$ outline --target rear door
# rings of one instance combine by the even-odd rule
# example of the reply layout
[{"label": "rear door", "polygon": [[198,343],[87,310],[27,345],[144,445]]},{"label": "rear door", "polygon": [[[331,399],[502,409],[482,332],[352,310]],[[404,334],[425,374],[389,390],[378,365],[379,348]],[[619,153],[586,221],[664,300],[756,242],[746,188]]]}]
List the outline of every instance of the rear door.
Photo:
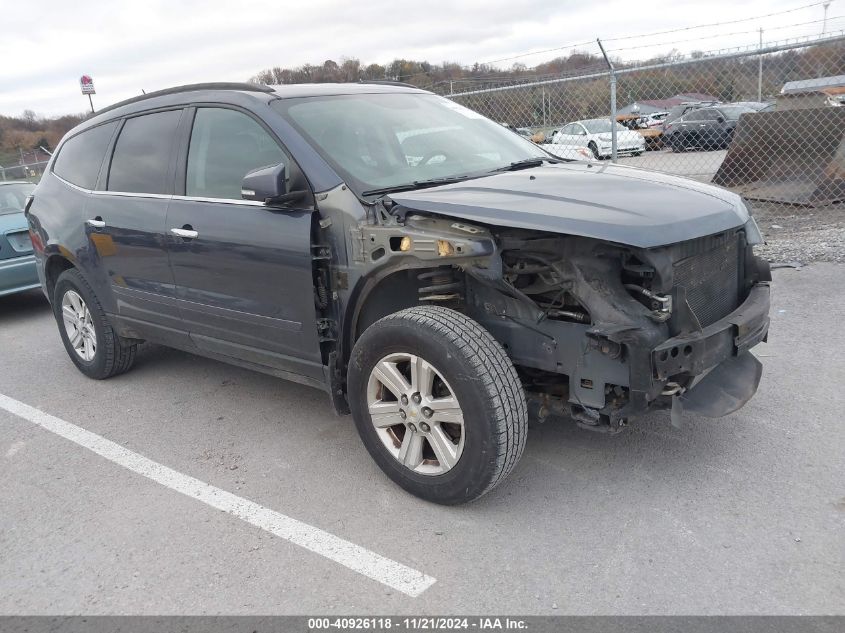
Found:
[{"label": "rear door", "polygon": [[700,139],[699,126],[702,125],[702,110],[695,110],[688,113],[681,118],[679,122],[679,134],[684,147],[697,147],[700,143]]},{"label": "rear door", "polygon": [[86,223],[101,269],[105,269],[117,306],[117,312],[124,325],[135,331],[139,337],[151,337],[164,343],[183,344],[188,341],[186,333],[182,332],[181,316],[176,305],[175,283],[169,263],[165,238],[167,209],[173,190],[176,133],[183,109],[172,109],[131,117],[124,120],[113,144],[105,181],[100,183],[86,205]]},{"label": "rear door", "polygon": [[717,110],[710,108],[706,108],[699,111],[698,132],[698,144],[705,149],[712,149],[721,144],[723,134],[721,125],[717,120],[721,115]]},{"label": "rear door", "polygon": [[251,113],[229,107],[198,107],[190,112],[194,115],[190,136],[184,139],[179,171],[182,181],[168,211],[168,246],[183,318],[195,344],[203,350],[322,380],[323,374],[316,325],[311,256],[312,207],[308,203],[294,208],[271,208],[262,203],[241,199],[241,181],[250,170],[284,162],[290,188],[301,189],[305,186],[293,162],[270,131]]}]

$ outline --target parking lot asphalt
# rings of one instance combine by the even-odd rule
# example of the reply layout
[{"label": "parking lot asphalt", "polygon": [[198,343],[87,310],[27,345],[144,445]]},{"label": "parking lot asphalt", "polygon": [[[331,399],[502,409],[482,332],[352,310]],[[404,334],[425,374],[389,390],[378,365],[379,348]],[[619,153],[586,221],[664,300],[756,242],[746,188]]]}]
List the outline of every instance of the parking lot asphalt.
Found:
[{"label": "parking lot asphalt", "polygon": [[38,292],[0,299],[0,392],[196,480],[308,524],[436,579],[415,598],[125,467],[4,409],[0,416],[0,614],[301,614],[305,613],[466,614],[845,614],[845,443],[841,432],[845,377],[845,265],[816,264],[801,270],[776,270],[770,342],[756,350],[765,367],[759,393],[743,410],[719,420],[689,418],[681,430],[670,426],[667,414],[650,415],[614,437],[584,431],[563,420],[532,426],[523,459],[507,481],[477,502],[463,507],[437,507],[406,494],[382,475],[361,445],[350,418],[335,417],[323,392],[157,346],[145,345],[132,372],[101,383],[87,379],[66,358],[49,307]]},{"label": "parking lot asphalt", "polygon": [[703,182],[710,182],[726,156],[726,150],[697,151],[692,150],[680,153],[664,149],[655,151],[648,151],[640,156],[627,156],[619,157],[618,162],[627,165],[686,177]]}]

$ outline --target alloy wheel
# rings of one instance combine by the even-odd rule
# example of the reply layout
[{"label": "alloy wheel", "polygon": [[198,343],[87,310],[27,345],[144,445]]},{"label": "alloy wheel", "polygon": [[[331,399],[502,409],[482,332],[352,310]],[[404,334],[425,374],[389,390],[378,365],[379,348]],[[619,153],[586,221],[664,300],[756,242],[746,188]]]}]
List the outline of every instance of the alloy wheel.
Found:
[{"label": "alloy wheel", "polygon": [[423,475],[440,475],[450,470],[458,463],[464,449],[465,431],[463,412],[454,392],[439,370],[421,357],[406,353],[395,353],[382,358],[371,371],[367,389],[367,403],[372,422],[381,441],[394,458],[410,470]]},{"label": "alloy wheel", "polygon": [[96,354],[96,333],[91,313],[81,296],[73,290],[69,290],[63,295],[61,308],[63,323],[71,346],[80,358],[88,362],[92,361]]}]

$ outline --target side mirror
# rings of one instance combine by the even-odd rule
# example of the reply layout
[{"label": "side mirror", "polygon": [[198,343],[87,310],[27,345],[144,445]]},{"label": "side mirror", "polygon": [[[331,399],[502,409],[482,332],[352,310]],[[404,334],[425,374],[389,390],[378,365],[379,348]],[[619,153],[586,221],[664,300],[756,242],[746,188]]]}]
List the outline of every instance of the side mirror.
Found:
[{"label": "side mirror", "polygon": [[717,123],[721,124],[725,122],[725,118],[721,116],[716,116],[718,117],[716,119]]},{"label": "side mirror", "polygon": [[287,192],[285,168],[284,163],[272,166],[260,168],[248,172],[242,181],[241,194],[243,199],[263,202],[267,204],[281,204],[299,200],[305,196],[305,191]]}]

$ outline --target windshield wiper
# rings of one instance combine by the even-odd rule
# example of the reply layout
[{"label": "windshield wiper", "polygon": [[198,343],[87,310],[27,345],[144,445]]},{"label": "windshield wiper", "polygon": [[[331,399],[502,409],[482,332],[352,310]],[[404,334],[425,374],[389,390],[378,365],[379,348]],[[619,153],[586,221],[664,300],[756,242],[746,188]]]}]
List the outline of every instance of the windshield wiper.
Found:
[{"label": "windshield wiper", "polygon": [[377,195],[381,195],[424,188],[434,186],[456,183],[475,177],[471,175],[458,176],[435,178],[424,180],[420,180],[409,183],[368,190],[362,192],[363,196]]},{"label": "windshield wiper", "polygon": [[533,157],[513,162],[508,165],[494,169],[489,173],[496,173],[508,171],[514,171],[542,166],[543,162],[556,163],[562,163],[567,161],[551,157]]}]

